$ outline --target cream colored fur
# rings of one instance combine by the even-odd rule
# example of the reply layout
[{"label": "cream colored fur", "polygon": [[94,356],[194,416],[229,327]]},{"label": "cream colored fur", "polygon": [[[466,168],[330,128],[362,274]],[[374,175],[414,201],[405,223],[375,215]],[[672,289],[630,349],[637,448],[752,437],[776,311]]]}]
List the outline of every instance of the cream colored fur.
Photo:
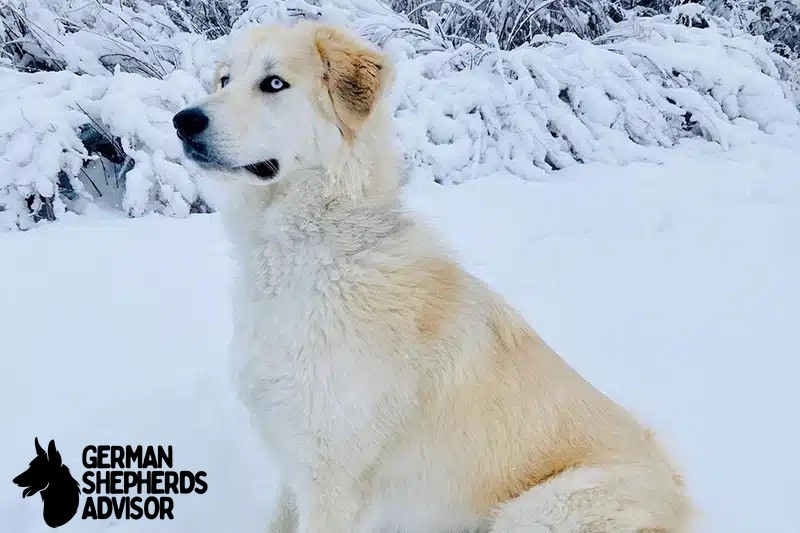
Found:
[{"label": "cream colored fur", "polygon": [[[241,396],[280,468],[283,486],[275,514],[267,530],[272,533],[453,532],[533,533],[602,532],[688,532],[689,505],[682,480],[651,433],[623,409],[587,383],[538,337],[522,318],[482,282],[465,272],[449,255],[426,226],[405,210],[399,197],[397,159],[383,96],[391,81],[391,67],[380,53],[340,30],[304,22],[292,28],[259,27],[240,38],[220,70],[231,82],[199,105],[208,110],[219,145],[238,164],[257,157],[288,158],[277,178],[260,186],[237,170],[213,172],[231,184],[231,205],[224,211],[237,265],[233,348]],[[259,76],[265,61],[293,86],[278,95],[258,95],[249,84]]]}]

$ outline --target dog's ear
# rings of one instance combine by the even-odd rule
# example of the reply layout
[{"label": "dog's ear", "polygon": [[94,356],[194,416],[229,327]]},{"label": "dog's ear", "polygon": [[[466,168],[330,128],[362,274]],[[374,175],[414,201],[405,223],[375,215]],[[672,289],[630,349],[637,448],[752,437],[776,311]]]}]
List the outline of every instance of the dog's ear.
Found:
[{"label": "dog's ear", "polygon": [[314,34],[314,43],[323,66],[323,83],[329,94],[339,126],[346,138],[352,139],[359,127],[370,114],[391,80],[390,65],[386,57],[338,29],[324,25],[316,27]]},{"label": "dog's ear", "polygon": [[37,455],[41,455],[45,453],[45,451],[41,446],[38,441],[38,438],[35,438],[35,447]]},{"label": "dog's ear", "polygon": [[48,447],[48,462],[51,466],[58,467],[62,465],[62,459],[60,455],[55,446],[54,440],[51,440]]}]

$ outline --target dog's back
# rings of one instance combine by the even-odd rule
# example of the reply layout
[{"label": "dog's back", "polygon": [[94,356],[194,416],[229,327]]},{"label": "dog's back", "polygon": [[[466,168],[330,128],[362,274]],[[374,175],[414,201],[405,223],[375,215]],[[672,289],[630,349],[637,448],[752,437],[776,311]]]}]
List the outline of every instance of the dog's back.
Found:
[{"label": "dog's back", "polygon": [[[469,275],[462,274],[465,285],[461,294],[462,324],[456,318],[439,340],[442,372],[421,388],[419,413],[384,460],[374,485],[395,488],[385,492],[382,504],[376,507],[372,531],[401,531],[448,530],[454,522],[467,531],[478,530],[507,533],[596,531],[685,530],[689,512],[683,483],[650,432],[639,425],[630,415],[584,381],[541,341],[520,317]],[[408,509],[427,509],[428,516],[417,516]],[[407,504],[390,510],[403,499]]]}]

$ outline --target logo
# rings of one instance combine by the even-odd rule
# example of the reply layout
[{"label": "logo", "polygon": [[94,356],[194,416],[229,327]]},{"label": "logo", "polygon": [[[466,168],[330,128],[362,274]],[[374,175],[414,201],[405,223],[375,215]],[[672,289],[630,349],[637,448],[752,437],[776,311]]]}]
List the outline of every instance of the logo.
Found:
[{"label": "logo", "polygon": [[36,456],[26,471],[14,478],[13,482],[24,489],[23,498],[40,492],[44,505],[43,516],[46,524],[55,529],[70,521],[78,512],[81,491],[86,497],[81,516],[82,520],[123,519],[174,520],[175,503],[172,495],[204,494],[208,488],[204,471],[172,471],[174,459],[172,446],[90,445],[83,447],[82,463],[86,470],[81,477],[82,484],[75,480],[65,464],[51,439],[46,453],[35,438]]},{"label": "logo", "polygon": [[40,445],[37,438],[35,441],[36,457],[31,461],[28,469],[13,479],[14,484],[25,488],[22,494],[23,498],[40,493],[44,505],[43,514],[45,523],[52,528],[56,528],[65,524],[71,520],[76,513],[79,505],[80,493],[78,482],[73,478],[68,467],[63,464],[61,456],[57,450],[53,440],[49,442],[47,453]]}]

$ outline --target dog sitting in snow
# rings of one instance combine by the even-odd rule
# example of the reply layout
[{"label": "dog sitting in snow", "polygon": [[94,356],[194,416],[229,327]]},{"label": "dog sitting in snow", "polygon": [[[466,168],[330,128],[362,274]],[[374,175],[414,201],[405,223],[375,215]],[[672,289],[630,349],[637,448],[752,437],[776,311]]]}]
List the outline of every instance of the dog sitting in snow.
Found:
[{"label": "dog sitting in snow", "polygon": [[405,210],[399,195],[399,168],[385,96],[392,82],[392,68],[384,55],[343,30],[305,21],[292,27],[255,27],[236,40],[218,69],[212,95],[175,116],[174,122],[188,157],[231,187],[230,205],[224,212],[237,265],[233,349],[237,362],[240,393],[282,471],[282,489],[268,532],[336,533],[389,532],[427,533],[462,532],[527,533],[607,532],[687,532],[690,507],[682,480],[650,432],[571,369],[502,299],[452,260],[430,231]]}]

